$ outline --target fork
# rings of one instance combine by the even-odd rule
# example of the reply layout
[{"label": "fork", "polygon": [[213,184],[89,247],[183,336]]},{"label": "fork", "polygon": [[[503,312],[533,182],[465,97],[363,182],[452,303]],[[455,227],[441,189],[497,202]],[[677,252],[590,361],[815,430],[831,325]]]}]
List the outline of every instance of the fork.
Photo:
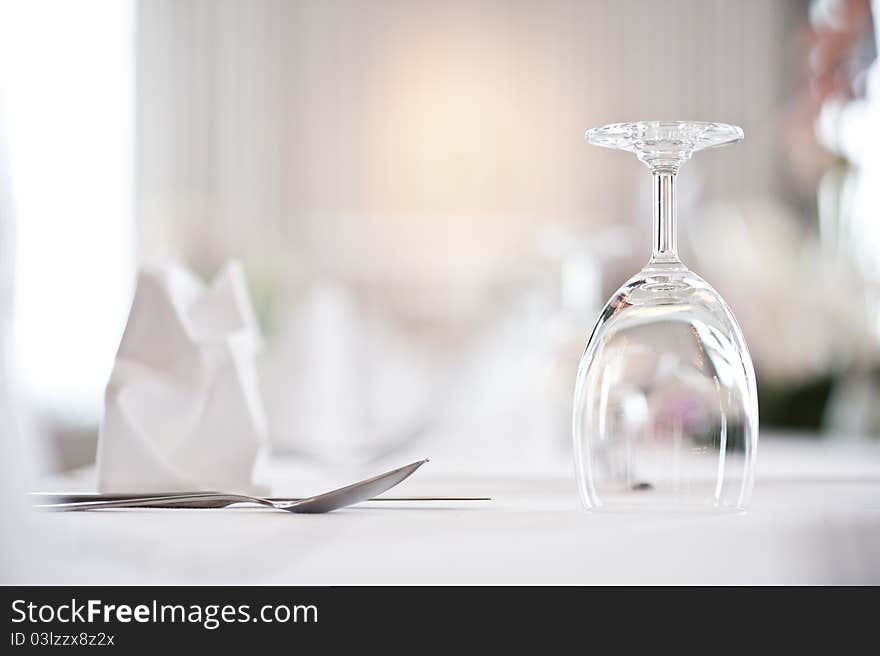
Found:
[{"label": "fork", "polygon": [[215,493],[191,493],[110,500],[44,504],[36,504],[35,508],[47,510],[68,511],[80,511],[117,508],[167,507],[171,505],[186,504],[195,504],[204,508],[221,507],[237,503],[252,503],[295,513],[324,513],[361,502],[389,490],[407,478],[429,460],[424,459],[410,464],[352,484],[347,486],[304,499],[287,501],[274,501],[264,498],[237,494]]}]

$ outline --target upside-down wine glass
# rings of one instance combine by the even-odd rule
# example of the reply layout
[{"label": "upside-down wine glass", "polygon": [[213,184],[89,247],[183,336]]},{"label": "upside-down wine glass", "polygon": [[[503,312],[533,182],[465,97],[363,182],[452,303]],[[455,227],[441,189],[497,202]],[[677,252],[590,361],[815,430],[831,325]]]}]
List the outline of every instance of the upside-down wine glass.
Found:
[{"label": "upside-down wine glass", "polygon": [[650,168],[653,178],[653,252],[646,266],[613,294],[597,321],[580,361],[574,397],[573,430],[576,469],[582,502],[589,509],[652,511],[742,509],[748,504],[753,484],[758,432],[758,406],[754,369],[741,331],[730,310],[716,291],[681,262],[677,252],[675,184],[679,167],[697,151],[739,141],[744,135],[739,127],[717,123],[652,121],[614,124],[588,130],[585,140],[595,145],[629,151]]}]

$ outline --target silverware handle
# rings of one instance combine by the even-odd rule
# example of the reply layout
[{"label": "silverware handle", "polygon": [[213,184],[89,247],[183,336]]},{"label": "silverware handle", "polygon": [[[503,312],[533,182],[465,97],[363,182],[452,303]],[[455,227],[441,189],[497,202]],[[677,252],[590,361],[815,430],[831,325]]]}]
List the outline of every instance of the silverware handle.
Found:
[{"label": "silverware handle", "polygon": [[131,492],[127,493],[75,493],[53,492],[33,492],[27,494],[33,504],[67,503],[97,501],[110,501],[134,499],[202,495],[222,495],[222,493],[214,490],[192,490],[190,491],[175,491],[148,493]]},{"label": "silverware handle", "polygon": [[164,508],[185,506],[191,508],[213,508],[224,507],[234,503],[260,503],[260,500],[249,497],[237,495],[223,495],[215,493],[202,494],[134,497],[120,499],[39,504],[34,505],[36,509],[63,511],[80,511],[119,508],[146,508],[151,507]]},{"label": "silverware handle", "polygon": [[[33,498],[35,505],[49,505],[65,503],[108,501],[124,500],[170,496],[178,497],[175,495],[108,495],[83,494],[65,495],[58,495],[47,493],[30,493]],[[385,502],[468,501],[491,501],[493,497],[473,496],[434,496],[430,495],[412,496],[388,496],[382,495],[366,500],[372,502]],[[301,501],[307,497],[268,497],[267,500],[275,502],[288,502]],[[169,500],[169,504],[174,502]]]}]

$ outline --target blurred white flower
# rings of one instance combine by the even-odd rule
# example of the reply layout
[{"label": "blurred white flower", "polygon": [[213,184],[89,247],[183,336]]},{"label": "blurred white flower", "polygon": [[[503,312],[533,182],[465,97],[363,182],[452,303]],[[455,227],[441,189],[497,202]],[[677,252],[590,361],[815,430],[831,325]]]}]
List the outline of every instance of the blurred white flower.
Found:
[{"label": "blurred white flower", "polygon": [[749,199],[734,203],[713,203],[696,212],[697,219],[683,231],[690,248],[687,263],[714,286],[731,307],[743,329],[758,370],[764,378],[784,382],[807,379],[841,370],[855,362],[862,364],[873,361],[877,355],[860,277],[847,259],[823,251],[818,237],[807,230],[792,211],[770,199]]}]

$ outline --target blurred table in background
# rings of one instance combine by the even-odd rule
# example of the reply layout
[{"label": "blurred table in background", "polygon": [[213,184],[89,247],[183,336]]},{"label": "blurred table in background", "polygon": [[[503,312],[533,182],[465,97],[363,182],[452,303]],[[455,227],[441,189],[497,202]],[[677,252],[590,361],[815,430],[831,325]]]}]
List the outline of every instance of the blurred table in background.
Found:
[{"label": "blurred table in background", "polygon": [[[370,503],[325,515],[296,515],[243,507],[219,510],[125,510],[84,513],[32,513],[29,520],[34,549],[46,550],[15,574],[16,582],[114,584],[534,584],[645,583],[748,584],[791,583],[880,583],[880,441],[832,436],[816,438],[764,434],[760,447],[758,478],[751,510],[738,515],[661,517],[584,513],[579,507],[572,469],[567,457],[541,462],[494,462],[487,457],[466,461],[432,455],[434,460],[393,494],[488,495],[492,502]],[[266,471],[276,493],[299,494],[322,490],[346,479],[324,475],[294,461],[277,458]],[[88,490],[95,472],[83,469],[76,474],[44,481],[44,490]]]}]

